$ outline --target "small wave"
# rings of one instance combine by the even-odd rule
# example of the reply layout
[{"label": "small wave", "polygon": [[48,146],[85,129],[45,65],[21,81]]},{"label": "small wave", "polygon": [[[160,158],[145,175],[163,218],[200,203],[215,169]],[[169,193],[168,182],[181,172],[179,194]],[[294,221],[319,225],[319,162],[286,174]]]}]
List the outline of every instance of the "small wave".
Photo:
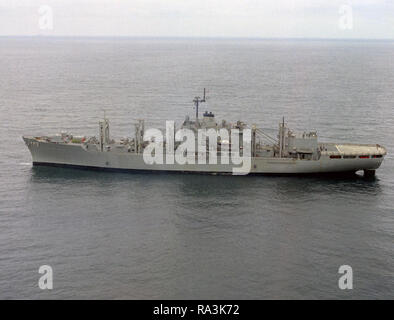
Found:
[{"label": "small wave", "polygon": [[33,164],[30,162],[21,162],[23,163],[19,163],[19,165],[30,166]]}]

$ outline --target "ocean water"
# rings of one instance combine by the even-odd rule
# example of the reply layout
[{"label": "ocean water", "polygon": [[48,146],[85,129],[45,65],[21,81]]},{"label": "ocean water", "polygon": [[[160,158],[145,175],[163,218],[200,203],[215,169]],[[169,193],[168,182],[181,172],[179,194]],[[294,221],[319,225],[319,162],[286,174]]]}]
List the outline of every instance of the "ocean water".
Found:
[{"label": "ocean water", "polygon": [[[0,299],[154,299],[245,299],[394,298],[394,89],[394,42],[361,41],[224,40],[97,38],[0,38],[0,182]],[[317,130],[321,141],[380,143],[387,148],[388,154],[374,180],[358,178],[268,177],[247,177],[93,172],[69,169],[32,167],[30,155],[21,138],[23,134],[48,134],[66,130],[76,134],[97,135],[97,123],[104,110],[111,121],[111,134],[116,137],[132,136],[135,119],[146,118],[148,127],[164,127],[164,120],[182,121],[185,115],[194,113],[192,100],[206,86],[210,100],[201,110],[210,109],[219,119],[240,120],[253,123],[274,134],[283,115],[293,130]],[[353,290],[340,290],[338,269],[342,264],[353,267]],[[53,269],[53,290],[41,290],[38,286],[40,265],[50,265]]]}]

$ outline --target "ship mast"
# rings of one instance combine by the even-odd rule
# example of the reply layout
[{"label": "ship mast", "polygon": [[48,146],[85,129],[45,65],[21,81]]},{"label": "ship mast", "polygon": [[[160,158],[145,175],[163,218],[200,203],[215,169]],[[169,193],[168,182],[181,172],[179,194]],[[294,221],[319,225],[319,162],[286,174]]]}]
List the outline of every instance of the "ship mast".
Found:
[{"label": "ship mast", "polygon": [[196,125],[198,125],[198,112],[199,104],[203,102],[206,102],[206,97],[205,92],[206,94],[206,89],[204,88],[203,96],[202,100],[199,96],[196,96],[193,100],[195,106],[196,112]]},{"label": "ship mast", "polygon": [[283,123],[279,124],[279,158],[282,158],[284,149],[284,144],[285,126],[284,117],[282,118],[282,122]]}]

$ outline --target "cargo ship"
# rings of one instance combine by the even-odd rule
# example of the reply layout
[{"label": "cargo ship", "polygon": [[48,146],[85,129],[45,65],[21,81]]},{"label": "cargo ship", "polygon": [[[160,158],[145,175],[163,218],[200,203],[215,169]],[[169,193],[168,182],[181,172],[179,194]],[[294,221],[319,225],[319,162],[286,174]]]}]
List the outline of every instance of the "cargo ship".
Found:
[{"label": "cargo ship", "polygon": [[[205,88],[203,97],[195,97],[193,101],[195,109],[195,119],[190,119],[188,115],[175,133],[175,123],[166,124],[166,131],[160,139],[160,129],[155,129],[153,137],[145,127],[145,120],[138,120],[133,136],[115,140],[110,137],[109,122],[106,116],[99,123],[99,136],[77,136],[64,132],[55,135],[33,136],[23,136],[24,141],[31,152],[33,166],[53,166],[103,170],[155,172],[172,172],[234,175],[273,174],[297,175],[314,174],[352,174],[362,170],[365,176],[372,177],[380,166],[387,152],[385,148],[378,144],[333,143],[319,142],[317,132],[308,132],[296,133],[289,129],[284,119],[280,121],[277,135],[273,137],[260,128],[238,121],[231,123],[225,120],[217,121],[213,113],[206,111],[200,118],[199,107],[206,101]],[[184,136],[189,138],[189,148],[184,148]]]}]

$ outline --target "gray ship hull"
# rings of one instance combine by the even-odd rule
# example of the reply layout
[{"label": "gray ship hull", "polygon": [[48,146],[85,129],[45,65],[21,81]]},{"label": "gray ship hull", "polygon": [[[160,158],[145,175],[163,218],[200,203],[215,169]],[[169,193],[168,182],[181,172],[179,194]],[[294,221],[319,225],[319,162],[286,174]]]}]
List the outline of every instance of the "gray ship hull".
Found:
[{"label": "gray ship hull", "polygon": [[[79,143],[58,143],[39,140],[33,137],[22,137],[31,152],[33,165],[62,166],[101,170],[143,171],[162,172],[181,172],[215,174],[233,174],[233,169],[239,167],[232,164],[146,164],[142,154],[135,153],[119,152],[115,150],[108,151],[101,151],[96,148],[89,148]],[[361,170],[369,171],[379,168],[387,151],[379,145],[371,145],[339,144],[334,146],[339,150],[351,150],[355,157],[332,157],[330,152],[323,152],[318,160],[307,160],[287,158],[251,157],[251,163],[250,174],[308,174],[354,172]]]}]

